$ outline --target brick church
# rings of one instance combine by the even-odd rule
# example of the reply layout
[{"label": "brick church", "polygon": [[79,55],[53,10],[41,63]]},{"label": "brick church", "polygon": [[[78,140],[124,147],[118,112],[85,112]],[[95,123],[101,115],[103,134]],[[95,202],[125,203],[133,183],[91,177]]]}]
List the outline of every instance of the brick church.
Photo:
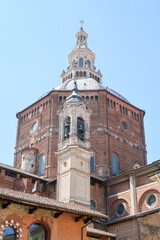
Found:
[{"label": "brick church", "polygon": [[91,240],[100,239],[105,240],[109,239],[130,240],[151,239],[155,240],[160,239],[160,160],[147,165],[144,125],[144,111],[133,105],[124,97],[114,90],[103,86],[101,73],[94,65],[95,55],[88,47],[87,41],[88,35],[82,28],[76,35],[76,46],[68,56],[69,64],[67,70],[61,73],[61,85],[46,93],[35,102],[17,114],[18,121],[14,162],[14,167],[0,163],[0,206],[1,210],[0,225],[0,239],[49,240],[87,239]]}]

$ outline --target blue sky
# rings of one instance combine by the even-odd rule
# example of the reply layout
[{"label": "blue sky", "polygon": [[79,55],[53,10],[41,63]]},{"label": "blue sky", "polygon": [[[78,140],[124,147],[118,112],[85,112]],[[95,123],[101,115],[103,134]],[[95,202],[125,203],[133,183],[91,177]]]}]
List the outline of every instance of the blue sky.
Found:
[{"label": "blue sky", "polygon": [[43,94],[60,84],[60,75],[63,69],[66,69],[68,65],[67,55],[74,47],[76,42],[75,35],[79,29],[79,22],[82,18],[85,22],[84,29],[88,34],[88,43],[89,47],[96,55],[95,66],[103,73],[103,85],[113,89],[117,91],[127,98],[132,104],[146,111],[145,120],[145,130],[148,158],[149,163],[154,161],[160,159],[160,146],[159,142],[160,126],[160,102],[159,98],[160,92],[160,0],[99,0],[83,0],[79,1],[63,0],[56,1],[52,0],[18,0],[0,0],[0,99],[1,105],[0,126],[1,134],[0,147],[1,151],[0,162],[12,165],[16,135],[17,120],[15,114],[34,102]]}]

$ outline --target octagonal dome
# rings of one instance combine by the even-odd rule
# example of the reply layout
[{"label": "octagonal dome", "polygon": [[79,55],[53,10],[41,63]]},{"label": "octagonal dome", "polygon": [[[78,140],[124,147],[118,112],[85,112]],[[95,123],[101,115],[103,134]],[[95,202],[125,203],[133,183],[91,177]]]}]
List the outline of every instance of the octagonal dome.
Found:
[{"label": "octagonal dome", "polygon": [[[102,86],[102,85],[92,78],[79,78],[77,79],[76,79],[78,90],[91,90],[106,89],[106,88]],[[55,88],[55,90],[72,90],[74,87],[74,81],[73,79],[69,79],[66,81],[61,85]]]}]

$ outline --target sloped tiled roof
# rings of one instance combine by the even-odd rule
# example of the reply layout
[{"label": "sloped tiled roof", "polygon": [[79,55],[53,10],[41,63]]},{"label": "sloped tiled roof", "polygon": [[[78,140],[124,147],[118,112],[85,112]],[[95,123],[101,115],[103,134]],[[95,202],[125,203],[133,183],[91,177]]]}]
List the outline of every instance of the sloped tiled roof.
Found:
[{"label": "sloped tiled roof", "polygon": [[116,235],[112,233],[107,232],[97,229],[89,227],[87,227],[87,233],[91,234],[95,236],[95,235],[100,236],[115,237],[116,237]]},{"label": "sloped tiled roof", "polygon": [[19,191],[16,191],[4,188],[0,188],[0,198],[4,199],[8,199],[14,201],[14,202],[18,202],[29,205],[38,205],[38,206],[43,208],[50,209],[58,210],[66,212],[75,213],[82,215],[88,216],[92,216],[93,218],[104,219],[108,219],[108,216],[96,211],[91,210],[88,208],[82,207],[78,205],[69,203],[65,203],[59,202],[53,199],[39,196],[35,194],[24,193]]},{"label": "sloped tiled roof", "polygon": [[29,177],[35,178],[39,180],[46,181],[48,182],[50,180],[48,179],[43,178],[45,177],[41,177],[37,175],[33,174],[30,173],[14,167],[1,163],[0,164],[0,168],[1,168],[12,171],[13,172],[20,174],[25,175]]}]

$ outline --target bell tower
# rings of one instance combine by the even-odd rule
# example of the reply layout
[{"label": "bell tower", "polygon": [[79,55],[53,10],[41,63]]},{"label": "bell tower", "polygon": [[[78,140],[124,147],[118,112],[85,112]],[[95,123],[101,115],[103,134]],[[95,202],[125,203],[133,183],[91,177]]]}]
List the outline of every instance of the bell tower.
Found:
[{"label": "bell tower", "polygon": [[70,202],[81,205],[90,206],[90,159],[93,154],[90,150],[90,114],[93,112],[84,104],[83,99],[77,92],[77,85],[75,80],[74,82],[74,88],[72,93],[66,100],[62,108],[58,110],[59,120],[59,136],[58,151],[56,154],[58,158],[58,167],[57,190],[57,200],[61,202]]}]

